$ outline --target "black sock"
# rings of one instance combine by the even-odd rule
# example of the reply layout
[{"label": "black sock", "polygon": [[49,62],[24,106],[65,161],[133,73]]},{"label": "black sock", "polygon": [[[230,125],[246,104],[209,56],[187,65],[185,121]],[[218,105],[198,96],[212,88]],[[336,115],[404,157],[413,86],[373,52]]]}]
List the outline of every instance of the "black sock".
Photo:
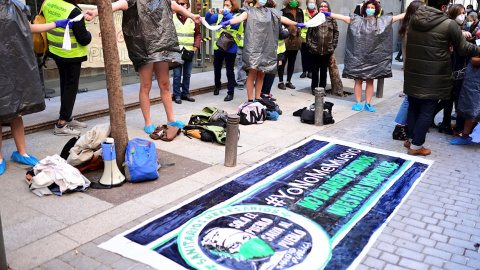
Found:
[{"label": "black sock", "polygon": [[248,100],[248,102],[253,102],[253,100]]},{"label": "black sock", "polygon": [[56,124],[56,127],[59,128],[63,128],[66,124],[66,123],[62,124]]}]

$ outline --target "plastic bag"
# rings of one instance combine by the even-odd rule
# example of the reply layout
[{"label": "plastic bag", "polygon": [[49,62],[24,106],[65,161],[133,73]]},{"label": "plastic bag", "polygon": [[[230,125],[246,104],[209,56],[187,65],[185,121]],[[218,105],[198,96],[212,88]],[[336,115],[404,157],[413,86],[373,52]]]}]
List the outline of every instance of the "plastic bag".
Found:
[{"label": "plastic bag", "polygon": [[0,72],[1,76],[0,81],[0,123],[8,123],[14,120],[20,115],[24,115],[41,111],[45,109],[44,95],[38,69],[38,65],[33,52],[33,47],[29,25],[27,18],[28,10],[24,5],[16,0],[0,1],[0,45]]},{"label": "plastic bag", "polygon": [[386,15],[367,20],[362,17],[351,15],[351,21],[348,28],[346,42],[344,70],[343,71],[342,78],[359,79],[375,79],[388,77],[392,77],[391,64],[392,66],[393,42],[393,30],[392,23],[394,17],[390,15]]},{"label": "plastic bag", "polygon": [[[66,25],[64,36],[62,48],[64,50],[71,50],[71,46],[70,31],[69,24]],[[72,19],[72,21],[77,22],[83,19],[84,14],[81,14]]]},{"label": "plastic bag", "polygon": [[459,115],[460,115],[475,122],[480,122],[480,67],[473,67],[470,62],[467,67],[465,77],[463,81],[463,86],[458,99],[457,111]]},{"label": "plastic bag", "polygon": [[245,23],[243,57],[243,70],[254,69],[268,73],[275,73],[277,64],[277,51],[280,19],[281,15],[279,11],[269,8],[245,7],[246,11],[248,14],[248,18]]}]

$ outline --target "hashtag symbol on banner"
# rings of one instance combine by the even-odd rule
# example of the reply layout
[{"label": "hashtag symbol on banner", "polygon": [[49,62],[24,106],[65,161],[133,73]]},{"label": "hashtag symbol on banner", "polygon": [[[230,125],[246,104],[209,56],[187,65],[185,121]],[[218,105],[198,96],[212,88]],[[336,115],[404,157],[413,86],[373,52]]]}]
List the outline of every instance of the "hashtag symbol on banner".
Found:
[{"label": "hashtag symbol on banner", "polygon": [[273,196],[270,196],[265,199],[267,203],[267,204],[271,205],[275,207],[281,207],[285,205],[286,204],[283,200],[279,199],[278,198]]}]

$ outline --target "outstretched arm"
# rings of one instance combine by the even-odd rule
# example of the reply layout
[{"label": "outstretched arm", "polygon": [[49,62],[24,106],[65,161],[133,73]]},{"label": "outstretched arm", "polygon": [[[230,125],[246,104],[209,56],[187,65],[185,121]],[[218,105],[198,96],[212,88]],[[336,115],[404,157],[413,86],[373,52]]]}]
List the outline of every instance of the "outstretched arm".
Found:
[{"label": "outstretched arm", "polygon": [[396,21],[404,19],[406,13],[404,13],[394,16],[393,17],[393,23],[397,22]]},{"label": "outstretched arm", "polygon": [[40,24],[31,24],[30,22],[30,29],[32,33],[36,33],[45,32],[53,29],[58,27],[56,25],[53,21],[52,23]]},{"label": "outstretched arm", "polygon": [[171,7],[173,11],[177,12],[186,17],[189,18],[193,19],[196,23],[200,23],[201,19],[201,16],[197,14],[193,14],[189,11],[176,3],[175,1],[171,1]]},{"label": "outstretched arm", "polygon": [[281,16],[280,22],[283,24],[291,26],[294,26],[298,23],[296,22],[291,20],[283,16]]},{"label": "outstretched arm", "polygon": [[[119,1],[112,3],[112,11],[114,12],[120,10],[127,10],[128,8],[128,4],[126,0],[119,0]],[[98,16],[98,9],[93,9],[95,10],[88,10],[84,13],[84,17],[87,21],[91,21],[92,20],[97,16]]]},{"label": "outstretched arm", "polygon": [[350,24],[351,19],[350,18],[350,17],[338,14],[326,12],[321,11],[326,15],[324,16],[330,16],[332,18],[337,19],[343,21],[348,24]]},{"label": "outstretched arm", "polygon": [[238,24],[246,20],[248,16],[249,15],[245,12],[244,12],[238,16],[233,18],[233,19],[230,20],[230,23],[231,25]]}]

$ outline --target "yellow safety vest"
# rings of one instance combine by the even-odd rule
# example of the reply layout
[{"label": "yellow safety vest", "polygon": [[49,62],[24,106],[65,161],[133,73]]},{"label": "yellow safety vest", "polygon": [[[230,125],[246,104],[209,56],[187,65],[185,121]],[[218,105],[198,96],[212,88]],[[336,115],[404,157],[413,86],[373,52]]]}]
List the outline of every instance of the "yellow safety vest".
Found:
[{"label": "yellow safety vest", "polygon": [[286,50],[285,40],[278,40],[278,44],[277,53],[278,54],[284,53]]},{"label": "yellow safety vest", "polygon": [[[74,35],[72,30],[70,28],[71,50],[64,50],[62,49],[65,30],[64,28],[56,28],[47,32],[47,38],[49,46],[49,51],[54,54],[63,58],[74,58],[83,57],[87,55],[87,47],[79,44],[76,39]],[[47,0],[43,8],[43,13],[47,24],[58,20],[67,19],[72,11],[77,7],[74,5],[69,3],[62,0]]]},{"label": "yellow safety vest", "polygon": [[[237,30],[239,34],[240,32],[240,36],[239,38],[235,38],[234,36],[234,38],[238,46],[239,47],[243,47],[244,45],[244,22],[240,23],[240,25],[238,30]],[[238,12],[237,14],[233,17],[237,16]]]},{"label": "yellow safety vest", "polygon": [[184,48],[187,50],[193,51],[194,46],[194,44],[195,23],[192,19],[188,18],[187,19],[184,24],[179,20],[177,15],[175,13],[173,16],[173,21],[176,28],[177,35],[179,44],[180,45],[180,49]]},{"label": "yellow safety vest", "polygon": [[[308,22],[311,18],[308,16],[308,12],[305,8],[305,10],[302,10],[304,18],[304,23]],[[307,27],[301,29],[301,36],[303,40],[306,40],[306,37],[308,29]]]},{"label": "yellow safety vest", "polygon": [[[242,32],[243,34],[243,25],[242,23],[238,30],[231,29],[231,26],[229,25],[225,28],[218,31],[216,31],[216,35],[215,40],[216,41],[220,37],[221,33],[225,31],[229,33],[233,36],[236,43],[239,46],[240,41],[242,41],[242,47],[243,45],[243,39],[240,31],[239,31],[241,27]],[[218,17],[216,24],[217,25],[219,25],[221,22],[223,18],[223,14],[219,14]],[[218,50],[218,48],[215,41],[214,45],[214,50]],[[239,15],[239,13],[237,13],[232,17],[235,17]]]}]

